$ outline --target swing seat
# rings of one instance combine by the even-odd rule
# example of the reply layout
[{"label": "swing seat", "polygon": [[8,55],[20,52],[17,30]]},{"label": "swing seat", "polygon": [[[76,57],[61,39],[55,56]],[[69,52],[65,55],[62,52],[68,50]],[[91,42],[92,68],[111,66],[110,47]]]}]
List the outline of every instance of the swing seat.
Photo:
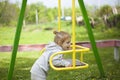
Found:
[{"label": "swing seat", "polygon": [[[85,63],[81,62],[77,59],[76,60],[76,66],[85,66]],[[72,63],[72,59],[65,59],[66,61],[70,62],[71,65]],[[53,65],[58,68],[64,67],[66,66],[59,66]]]},{"label": "swing seat", "polygon": [[[81,54],[80,58],[82,58],[80,60],[76,59],[67,59],[65,60],[69,61],[72,65],[71,67],[59,66],[53,65],[52,61],[54,56],[61,54],[68,54],[73,53],[74,50],[70,50],[58,52],[51,55],[50,58],[49,62],[52,69],[53,68],[55,70],[66,70],[79,69],[88,68],[89,65],[87,63],[83,62],[83,52],[85,52],[89,51],[89,48],[84,47],[76,45],[75,44],[76,49],[75,52],[79,52]],[[73,66],[73,62],[75,62],[75,66],[74,64]],[[71,45],[71,47],[72,47],[72,46]]]}]

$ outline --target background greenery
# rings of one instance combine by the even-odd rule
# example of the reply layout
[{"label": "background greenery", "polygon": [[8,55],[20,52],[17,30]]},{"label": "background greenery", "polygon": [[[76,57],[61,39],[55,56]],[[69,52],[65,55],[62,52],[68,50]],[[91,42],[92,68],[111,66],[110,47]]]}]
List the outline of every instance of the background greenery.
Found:
[{"label": "background greenery", "polygon": [[[56,30],[57,30],[57,24],[56,22],[53,22],[49,23],[35,25],[31,25],[23,26],[20,38],[20,44],[35,44],[48,43],[52,41],[53,41],[53,36],[54,38],[53,31]],[[100,26],[98,26],[94,29],[92,29],[94,35],[96,40],[109,39],[120,39],[120,30],[117,28],[112,28],[106,29],[105,27],[101,28],[101,24]],[[0,27],[0,45],[13,45],[14,37],[16,31],[16,27]],[[85,27],[86,26],[76,26],[76,40],[79,41],[87,41],[89,40],[87,31]],[[64,32],[65,31],[69,32],[71,35],[71,26],[73,25],[69,24],[65,23],[67,22],[62,22],[61,25],[62,23],[61,28]]]},{"label": "background greenery", "polygon": [[[120,78],[119,73],[120,75],[120,66],[119,62],[116,62],[113,58],[113,48],[109,48],[111,47],[107,48],[100,48],[99,51],[102,62],[106,76],[105,78],[100,78],[100,76],[96,62],[94,56],[92,52],[86,53],[84,57],[84,61],[88,63],[89,64],[89,68],[85,69],[81,69],[66,71],[56,71],[52,69],[49,70],[47,80],[119,80]],[[29,72],[31,68],[31,67],[35,61],[40,55],[40,53],[38,52],[32,51],[34,52],[19,52],[17,53],[17,57],[16,61],[15,68],[13,76],[13,79],[11,80],[30,80],[30,72]],[[7,80],[7,76],[6,78],[8,71],[10,59],[11,54],[10,53],[12,52],[5,52],[7,53],[0,52],[0,79],[3,80]],[[120,49],[119,50],[120,52]]]},{"label": "background greenery", "polygon": [[[42,3],[35,3],[37,4],[33,4],[27,5],[27,7],[24,19],[24,24],[22,30],[19,44],[37,44],[48,43],[52,41],[54,36],[53,33],[54,30],[57,30],[57,8],[49,8],[45,7]],[[114,48],[112,47],[108,47],[106,48],[98,48],[100,57],[101,57],[102,62],[104,69],[106,75],[105,78],[101,78],[99,74],[98,68],[92,50],[88,53],[86,53],[84,57],[84,61],[88,63],[90,67],[86,69],[65,71],[56,71],[52,69],[49,70],[47,80],[120,80],[120,63],[119,65],[120,61],[116,62],[113,57],[113,52]],[[112,9],[110,5],[106,5],[99,7],[101,8],[96,8],[96,6],[90,6],[86,5],[86,8],[89,16],[94,18],[96,22],[93,29],[92,29],[94,36],[96,40],[116,39],[120,39],[120,37],[119,14],[117,16],[119,17],[115,18],[116,16],[117,15],[113,15],[111,11]],[[1,1],[0,2],[0,46],[7,45],[13,45],[14,37],[16,30],[16,26],[18,18],[19,12],[20,12],[19,3],[14,4],[10,4],[8,0],[3,0]],[[16,61],[15,68],[12,80],[30,80],[30,72],[31,67],[35,61],[40,55],[40,51],[33,51],[29,52],[18,52],[17,55]],[[11,52],[0,52],[0,80],[7,80],[8,69],[10,64]],[[86,30],[85,25],[76,25],[76,41],[89,41],[88,34]],[[71,21],[62,21],[61,24],[62,30],[69,32],[71,35]],[[107,19],[111,21],[111,23],[115,21],[114,20],[118,19],[117,25],[112,25],[112,27],[110,27],[104,23],[103,19],[101,18],[105,15],[109,15],[109,17],[111,18]],[[70,17],[71,13],[71,8],[66,8],[65,11],[65,15]],[[38,11],[39,22],[36,25],[36,18],[35,20],[36,10]],[[81,16],[81,12],[79,8],[76,8],[76,14],[77,16]],[[117,10],[118,8],[118,13],[120,13],[120,6],[116,5]],[[71,55],[65,55],[65,57],[70,58],[71,58]],[[77,58],[79,58],[78,55]],[[120,48],[119,51],[120,53]]]},{"label": "background greenery", "polygon": [[[35,24],[36,22],[36,12],[37,10],[38,18],[38,23],[41,23],[39,24],[47,22],[55,21],[57,20],[57,16],[58,12],[57,13],[58,8],[57,7],[51,8],[49,8],[44,5],[42,4],[44,3],[39,2],[37,3],[35,3],[27,5],[25,14],[24,19],[24,24]],[[9,2],[9,0],[0,0],[0,27],[8,25],[11,26],[15,26],[17,22],[19,13],[20,12],[20,8],[21,4],[16,1],[16,3],[13,3],[15,4]],[[87,10],[87,14],[88,12],[89,17],[93,17],[94,19],[99,20],[100,17],[102,19],[105,15],[110,16],[114,15],[113,14],[112,12],[112,8],[116,7],[115,8],[117,9],[118,13],[120,13],[120,7],[119,3],[120,4],[119,0],[117,0],[113,3],[117,4],[115,6],[108,5],[104,5],[100,7],[94,6],[95,5],[89,6],[91,5],[85,5],[85,6]],[[71,8],[64,8],[64,16],[71,16],[72,13]],[[76,15],[77,17],[82,15],[79,7],[76,7]]]},{"label": "background greenery", "polygon": [[[60,71],[55,71],[52,69],[49,70],[47,80],[118,80],[120,79],[119,74],[120,74],[119,69],[120,71],[120,66],[119,62],[116,62],[113,57],[113,47],[110,47],[106,48],[98,48],[102,62],[106,75],[106,77],[104,78],[100,78],[99,72],[92,50],[88,53],[86,53],[84,57],[84,61],[88,63],[90,65],[89,68],[80,70]],[[54,36],[52,31],[57,29],[57,27],[50,26],[52,25],[57,26],[57,23],[49,23],[35,26],[37,25],[30,25],[23,27],[20,40],[20,44],[35,44],[48,43],[52,41]],[[30,72],[31,67],[35,61],[40,55],[40,52],[38,51],[34,51],[30,52],[18,52],[17,55],[16,61],[15,68],[13,76],[13,80],[30,80]],[[107,29],[95,28],[97,29],[93,29],[94,35],[96,39],[96,40],[111,39],[120,39],[120,30],[117,30],[117,28],[112,28],[105,30]],[[10,27],[0,27],[0,45],[12,45],[14,40],[15,30],[17,28],[13,27],[9,28]],[[0,52],[0,79],[2,80],[6,80],[7,78],[7,76],[9,65],[11,54],[11,52]],[[77,41],[85,41],[89,40],[87,32],[85,28],[85,26],[77,26],[76,28],[77,38],[76,36]],[[62,26],[66,26],[67,25],[67,27],[63,27],[61,28],[65,31],[68,31],[71,35],[71,24],[68,25],[67,23],[62,22]],[[46,30],[47,28],[51,28],[53,30]],[[71,58],[70,54],[65,56]],[[79,59],[78,55],[77,58]],[[120,52],[120,49],[119,50]]]}]

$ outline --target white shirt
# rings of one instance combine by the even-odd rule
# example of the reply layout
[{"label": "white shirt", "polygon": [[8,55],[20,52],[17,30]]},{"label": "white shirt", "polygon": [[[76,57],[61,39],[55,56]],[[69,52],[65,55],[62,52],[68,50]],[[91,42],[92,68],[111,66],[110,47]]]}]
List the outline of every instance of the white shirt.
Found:
[{"label": "white shirt", "polygon": [[[58,45],[54,42],[53,42],[51,43],[45,47],[45,51],[43,53],[36,61],[32,67],[30,72],[35,74],[39,74],[40,72],[39,73],[39,68],[41,68],[45,71],[47,72],[49,69],[49,59],[51,55],[57,52],[62,51],[64,50]],[[58,66],[66,66],[70,65],[70,62],[67,61],[63,59],[63,54],[58,54],[60,55],[56,55],[53,59],[53,65]]]}]

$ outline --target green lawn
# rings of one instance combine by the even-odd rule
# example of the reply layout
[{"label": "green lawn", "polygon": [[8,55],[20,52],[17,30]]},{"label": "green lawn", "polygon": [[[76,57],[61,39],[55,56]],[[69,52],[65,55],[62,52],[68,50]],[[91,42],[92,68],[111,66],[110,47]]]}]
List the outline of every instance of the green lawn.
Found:
[{"label": "green lawn", "polygon": [[[99,51],[102,62],[104,68],[105,74],[106,72],[106,77],[101,79],[100,77],[98,68],[93,54],[91,50],[90,52],[85,54],[84,59],[84,61],[88,63],[89,64],[89,68],[86,69],[65,71],[55,71],[52,69],[49,70],[47,80],[120,80],[120,65],[120,61],[118,62],[115,61],[113,57],[113,48],[109,47],[110,48],[100,48]],[[23,27],[20,39],[20,44],[35,44],[48,43],[52,41],[53,41],[54,34],[53,36],[53,30],[57,30],[57,24],[55,23],[47,23],[49,24],[35,25],[28,25],[24,27]],[[18,52],[16,61],[15,68],[13,76],[13,80],[30,80],[30,69],[35,60],[40,56],[40,52],[34,51],[32,52]],[[119,30],[115,28],[107,29],[107,30],[103,28],[103,29],[98,27],[97,29],[93,29],[94,35],[96,40],[107,39],[120,39],[120,30]],[[13,44],[16,27],[0,27],[0,45],[11,45]],[[11,52],[0,52],[0,80],[6,80],[10,61]],[[86,27],[80,26],[82,27],[76,27],[76,37],[77,41],[84,41],[89,40],[87,32],[85,28]],[[71,34],[71,31],[70,24],[62,24],[62,30],[67,31]],[[52,30],[44,30],[47,28],[52,28]],[[69,57],[69,55],[66,56]],[[119,51],[120,53],[120,48]],[[67,27],[64,27],[65,26]]]},{"label": "green lawn", "polygon": [[[22,32],[21,33],[20,40],[20,44],[37,44],[44,43],[48,43],[48,42],[53,40],[53,32],[52,31],[48,31],[38,28],[40,27],[36,27],[34,26],[32,30],[32,27],[30,26],[25,27],[27,28],[23,28]],[[9,28],[7,27],[0,27],[0,39],[1,37],[0,41],[0,45],[12,45],[13,44],[15,32],[16,28],[14,27]],[[30,29],[28,28],[27,27],[31,27]]]},{"label": "green lawn", "polygon": [[[18,43],[23,44],[35,44],[48,43],[52,41],[53,41],[53,36],[54,38],[53,31],[56,30],[57,30],[57,23],[47,23],[49,24],[44,24],[40,25],[40,24],[36,26],[37,25],[28,25],[22,28],[21,36],[20,37],[20,42]],[[93,28],[93,33],[95,37],[96,40],[107,39],[120,39],[120,30],[115,28],[108,29],[96,27],[98,28],[94,29]],[[0,27],[0,45],[13,45],[15,33],[16,32],[16,28],[14,27]],[[84,26],[77,26],[76,29],[76,41],[86,41],[86,40],[88,41],[89,40],[87,31]],[[71,25],[69,24],[65,24],[64,22],[61,26],[61,30],[69,32],[71,35],[72,28],[71,30]],[[46,28],[52,28],[52,30],[46,30]]]},{"label": "green lawn", "polygon": [[[119,73],[120,75],[120,64],[119,64],[120,62],[116,62],[113,58],[113,48],[102,48],[100,49],[99,50],[99,51],[102,61],[105,73],[106,73],[106,77],[104,78],[98,78],[100,77],[98,69],[94,56],[92,52],[88,53],[86,53],[84,57],[84,61],[88,63],[89,64],[89,68],[85,69],[81,69],[66,71],[56,71],[52,69],[49,70],[47,80],[119,80],[120,78]],[[35,52],[18,52],[16,61],[15,68],[13,76],[13,79],[11,80],[30,80],[30,72],[29,72],[31,67],[34,62],[40,55],[40,54],[41,53],[33,51]],[[8,72],[10,57],[10,52],[8,52],[4,53],[0,52],[0,80],[4,80],[8,79],[6,77]]]}]

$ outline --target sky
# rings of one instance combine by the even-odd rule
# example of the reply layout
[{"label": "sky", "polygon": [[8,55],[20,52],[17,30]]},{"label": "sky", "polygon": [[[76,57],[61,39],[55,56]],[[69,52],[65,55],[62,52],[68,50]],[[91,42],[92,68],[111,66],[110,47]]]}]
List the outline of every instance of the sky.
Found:
[{"label": "sky", "polygon": [[[106,4],[108,4],[114,6],[115,5],[117,0],[84,0],[84,3],[88,5],[93,5],[100,6]],[[45,6],[50,7],[57,7],[58,1],[59,0],[27,0],[27,4],[35,3],[40,2],[42,2]],[[61,0],[61,3],[62,7],[71,7],[72,1],[73,0]],[[8,0],[13,3],[18,2],[20,2],[21,4],[22,0]],[[75,0],[76,2],[76,6],[78,6],[78,2],[77,1],[79,0]]]}]

